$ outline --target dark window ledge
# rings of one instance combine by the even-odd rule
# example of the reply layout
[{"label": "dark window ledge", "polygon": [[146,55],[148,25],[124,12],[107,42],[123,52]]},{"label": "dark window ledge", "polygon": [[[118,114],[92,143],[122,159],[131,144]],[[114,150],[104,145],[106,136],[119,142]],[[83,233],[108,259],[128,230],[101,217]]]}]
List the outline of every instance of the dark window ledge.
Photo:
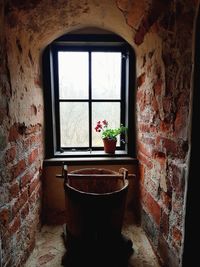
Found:
[{"label": "dark window ledge", "polygon": [[85,151],[87,150],[81,151],[82,150],[73,151],[69,151],[61,152],[57,151],[55,154],[56,159],[57,157],[64,157],[100,157],[116,157],[123,156],[121,157],[128,156],[128,155],[126,150],[118,150],[120,149],[116,150],[114,155],[111,155],[104,152],[104,150],[91,150]]},{"label": "dark window ledge", "polygon": [[111,155],[112,156],[107,156],[91,157],[87,156],[81,157],[61,157],[57,158],[57,157],[46,159],[44,161],[44,166],[59,166],[64,164],[73,165],[90,165],[101,164],[106,165],[111,164],[115,165],[126,164],[132,164],[136,165],[138,164],[138,160],[137,159],[132,157]]}]

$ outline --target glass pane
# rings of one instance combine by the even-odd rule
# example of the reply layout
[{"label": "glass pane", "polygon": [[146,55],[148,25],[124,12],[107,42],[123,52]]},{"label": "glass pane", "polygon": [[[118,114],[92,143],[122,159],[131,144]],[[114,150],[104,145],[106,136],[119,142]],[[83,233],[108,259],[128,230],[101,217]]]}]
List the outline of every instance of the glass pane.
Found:
[{"label": "glass pane", "polygon": [[60,105],[60,123],[61,143],[61,147],[88,147],[89,145],[89,131],[88,127],[89,123],[88,114],[88,103],[72,102],[61,102]]},{"label": "glass pane", "polygon": [[88,52],[68,52],[64,51],[66,52],[58,52],[58,62],[59,84],[59,95],[60,99],[87,99],[88,97]]},{"label": "glass pane", "polygon": [[[116,128],[120,126],[120,103],[107,103],[100,102],[96,103],[92,103],[92,146],[98,146],[96,147],[103,146],[103,142],[101,138],[101,131],[100,133],[96,132],[94,128],[95,128],[98,121],[100,121],[104,120],[108,121],[108,127],[111,128]],[[120,144],[119,139],[119,135],[118,138],[117,145],[119,146]]]},{"label": "glass pane", "polygon": [[92,98],[95,99],[120,99],[121,95],[120,91],[121,85],[121,53],[119,52],[93,52],[92,55]]}]

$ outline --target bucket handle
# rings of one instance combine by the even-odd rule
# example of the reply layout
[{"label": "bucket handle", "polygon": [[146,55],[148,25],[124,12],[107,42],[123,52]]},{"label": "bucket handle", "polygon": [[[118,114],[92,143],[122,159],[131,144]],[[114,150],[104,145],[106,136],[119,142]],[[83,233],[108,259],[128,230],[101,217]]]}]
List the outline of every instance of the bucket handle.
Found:
[{"label": "bucket handle", "polygon": [[119,169],[119,173],[122,174],[123,174],[123,180],[125,186],[125,181],[128,177],[128,170],[127,169],[122,167],[122,168]]},{"label": "bucket handle", "polygon": [[56,177],[58,178],[62,178],[63,179],[64,177],[64,184],[67,180],[68,171],[68,167],[65,163],[62,168],[62,174],[57,174]]}]

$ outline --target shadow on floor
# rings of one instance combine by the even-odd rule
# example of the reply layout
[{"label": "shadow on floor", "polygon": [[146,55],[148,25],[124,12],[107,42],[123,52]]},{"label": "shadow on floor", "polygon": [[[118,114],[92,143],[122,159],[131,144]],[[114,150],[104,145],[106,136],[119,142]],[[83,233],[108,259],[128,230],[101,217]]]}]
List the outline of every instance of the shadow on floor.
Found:
[{"label": "shadow on floor", "polygon": [[63,266],[68,267],[79,267],[83,266],[92,267],[103,267],[101,266],[108,267],[112,266],[119,267],[128,267],[128,261],[129,257],[133,254],[133,244],[131,240],[123,235],[119,235],[107,233],[104,232],[100,235],[95,235],[86,236],[80,239],[74,237],[68,232],[66,227],[63,228],[67,230],[63,234],[63,238],[66,250],[66,252],[63,256],[62,261]]},{"label": "shadow on floor", "polygon": [[[26,263],[24,267],[62,267],[62,259],[66,252],[66,249],[63,240],[63,233],[64,231],[63,226],[48,226],[46,225],[42,227],[42,231],[38,233],[35,248]],[[131,254],[127,263],[127,267],[160,267],[160,266],[148,240],[142,228],[132,224],[129,222],[124,224],[122,234],[133,242],[134,253]],[[98,258],[94,255],[94,262],[93,267],[97,267],[99,262],[101,261],[101,255],[102,254],[98,253]],[[116,267],[115,260],[111,261],[113,262],[109,262],[109,267]],[[119,253],[115,251],[114,256],[115,259],[119,259],[118,258]],[[107,244],[108,250],[110,249],[109,244]],[[106,265],[102,265],[105,267],[108,266],[107,262]],[[67,264],[66,267],[72,267]],[[81,264],[85,267],[86,265]]]}]

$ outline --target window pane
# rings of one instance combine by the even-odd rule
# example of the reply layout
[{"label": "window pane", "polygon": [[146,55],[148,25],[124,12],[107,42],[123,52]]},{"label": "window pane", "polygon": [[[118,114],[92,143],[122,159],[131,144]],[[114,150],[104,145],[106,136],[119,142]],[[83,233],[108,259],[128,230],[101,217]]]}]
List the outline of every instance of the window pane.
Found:
[{"label": "window pane", "polygon": [[92,55],[92,98],[95,99],[120,99],[121,95],[120,91],[121,85],[121,53],[119,52],[93,52]]},{"label": "window pane", "polygon": [[72,102],[61,102],[60,105],[60,123],[61,143],[61,147],[88,147],[89,145],[89,132],[88,127],[89,123],[88,116],[88,103]]},{"label": "window pane", "polygon": [[[103,146],[103,143],[101,137],[101,133],[96,132],[95,129],[94,129],[98,121],[107,120],[109,124],[109,128],[116,128],[120,126],[120,103],[107,103],[99,102],[97,103],[92,103],[92,145],[95,146]],[[118,136],[117,146],[118,145],[119,146],[120,145],[119,138]]]},{"label": "window pane", "polygon": [[59,95],[60,99],[87,99],[88,97],[88,52],[58,52],[58,62],[59,84]]}]

